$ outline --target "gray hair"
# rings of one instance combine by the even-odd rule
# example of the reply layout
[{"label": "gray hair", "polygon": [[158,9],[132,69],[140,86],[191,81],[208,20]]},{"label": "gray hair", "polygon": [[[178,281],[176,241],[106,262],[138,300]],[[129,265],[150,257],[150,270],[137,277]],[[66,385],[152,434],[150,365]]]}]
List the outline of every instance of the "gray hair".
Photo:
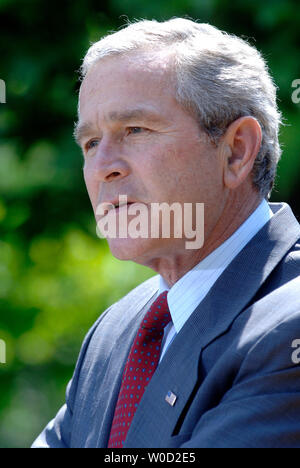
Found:
[{"label": "gray hair", "polygon": [[180,104],[194,114],[200,126],[209,136],[212,141],[217,144],[229,125],[238,118],[245,116],[251,116],[257,119],[262,129],[262,144],[253,166],[252,179],[254,185],[263,197],[267,198],[271,191],[274,183],[277,165],[281,155],[281,151],[278,138],[281,121],[281,115],[276,104],[276,87],[269,73],[266,63],[258,50],[242,39],[222,31],[208,24],[201,24],[187,19],[176,18],[163,22],[143,20],[128,25],[124,28],[101,39],[90,47],[83,61],[81,73],[83,79],[94,63],[107,56],[122,55],[139,50],[154,51],[165,49],[170,50],[176,79],[176,98]]}]

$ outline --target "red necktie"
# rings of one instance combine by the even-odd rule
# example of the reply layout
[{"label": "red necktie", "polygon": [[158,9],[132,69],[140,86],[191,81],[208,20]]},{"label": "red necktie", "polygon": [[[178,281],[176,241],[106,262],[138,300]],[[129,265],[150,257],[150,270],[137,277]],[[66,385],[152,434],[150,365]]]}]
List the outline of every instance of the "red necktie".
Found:
[{"label": "red necktie", "polygon": [[159,361],[161,345],[164,327],[170,322],[171,318],[167,301],[167,291],[163,291],[154,302],[142,321],[132,346],[124,369],[121,387],[115,411],[108,444],[108,448],[122,448],[124,443],[132,420],[138,405],[145,390],[150,381]]}]

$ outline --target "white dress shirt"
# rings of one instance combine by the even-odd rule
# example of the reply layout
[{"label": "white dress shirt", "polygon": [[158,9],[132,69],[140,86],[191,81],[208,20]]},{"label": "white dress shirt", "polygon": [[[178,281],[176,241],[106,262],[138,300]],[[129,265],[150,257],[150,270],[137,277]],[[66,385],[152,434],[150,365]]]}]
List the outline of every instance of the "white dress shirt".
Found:
[{"label": "white dress shirt", "polygon": [[244,247],[255,235],[271,218],[274,215],[265,199],[237,230],[222,244],[182,277],[170,288],[162,277],[159,276],[159,294],[168,289],[168,294],[167,298],[172,321],[165,328],[161,354],[160,358],[161,360],[168,346],[196,308],[208,293],[211,288],[225,269]]}]

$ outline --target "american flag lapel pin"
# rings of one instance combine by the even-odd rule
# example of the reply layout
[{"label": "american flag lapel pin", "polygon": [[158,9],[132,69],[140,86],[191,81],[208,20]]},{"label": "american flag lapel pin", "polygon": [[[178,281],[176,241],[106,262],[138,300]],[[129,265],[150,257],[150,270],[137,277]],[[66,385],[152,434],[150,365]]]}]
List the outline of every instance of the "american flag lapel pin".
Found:
[{"label": "american flag lapel pin", "polygon": [[168,391],[168,392],[165,398],[165,401],[172,406],[174,406],[177,399],[177,397],[172,391]]}]

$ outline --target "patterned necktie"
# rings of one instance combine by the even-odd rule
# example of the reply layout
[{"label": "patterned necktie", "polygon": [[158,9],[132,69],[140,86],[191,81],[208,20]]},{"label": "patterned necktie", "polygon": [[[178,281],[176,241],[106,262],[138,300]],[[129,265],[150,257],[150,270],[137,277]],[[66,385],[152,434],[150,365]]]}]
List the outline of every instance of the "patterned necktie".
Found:
[{"label": "patterned necktie", "polygon": [[138,405],[145,390],[151,379],[159,361],[161,345],[164,327],[170,322],[171,318],[167,301],[167,291],[163,291],[154,302],[142,321],[139,328],[128,357],[123,374],[121,388],[116,406],[108,444],[108,448],[122,448],[125,440],[132,420]]}]

